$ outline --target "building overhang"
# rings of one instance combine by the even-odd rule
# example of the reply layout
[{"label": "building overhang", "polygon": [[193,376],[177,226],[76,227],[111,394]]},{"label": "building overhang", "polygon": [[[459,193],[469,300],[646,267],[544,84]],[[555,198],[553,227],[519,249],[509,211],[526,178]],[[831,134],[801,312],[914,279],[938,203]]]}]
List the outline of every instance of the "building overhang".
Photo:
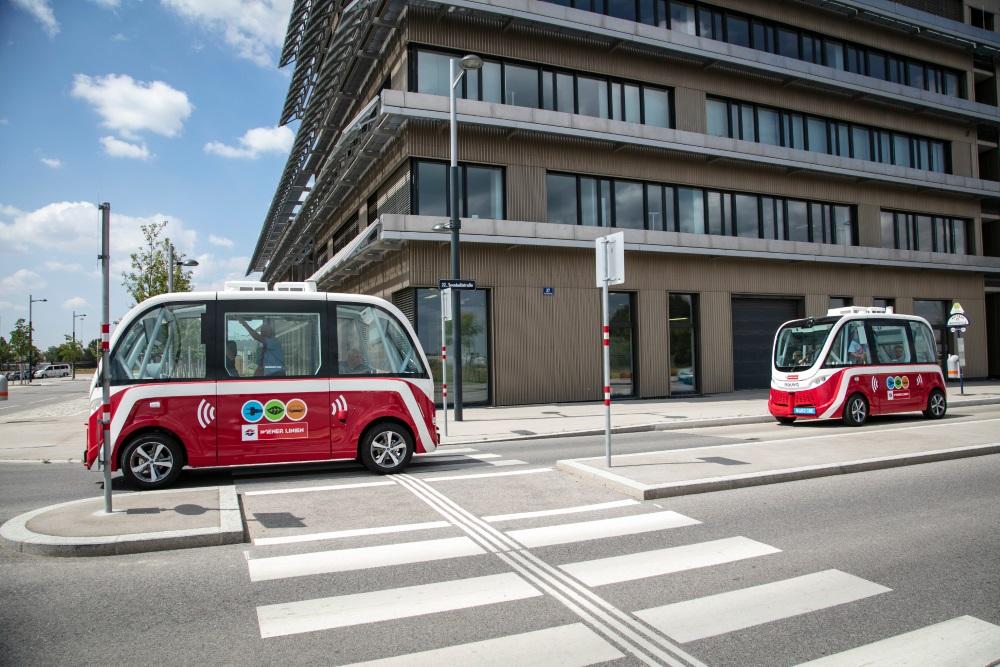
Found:
[{"label": "building overhang", "polygon": [[[624,233],[626,250],[635,252],[802,263],[944,271],[985,274],[1000,278],[1000,258],[921,252],[859,246],[846,246],[671,232],[618,229]],[[449,236],[433,230],[433,226],[448,222],[443,216],[387,215],[382,216],[310,277],[321,290],[334,290],[345,282],[409,243],[427,243],[448,244]],[[594,240],[613,231],[606,228],[506,220],[462,219],[461,239],[462,244],[481,244],[511,247],[594,250]]]}]

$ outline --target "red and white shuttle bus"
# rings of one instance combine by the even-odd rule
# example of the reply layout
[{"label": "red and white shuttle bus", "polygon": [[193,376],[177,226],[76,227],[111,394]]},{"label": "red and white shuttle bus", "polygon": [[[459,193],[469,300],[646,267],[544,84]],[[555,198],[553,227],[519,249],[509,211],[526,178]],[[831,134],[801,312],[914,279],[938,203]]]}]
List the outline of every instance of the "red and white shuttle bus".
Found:
[{"label": "red and white shuttle bus", "polygon": [[[121,470],[128,485],[141,489],[163,488],[176,480],[183,466],[194,468],[345,459],[358,459],[376,474],[402,471],[414,454],[434,451],[438,442],[432,382],[426,357],[410,324],[398,309],[380,298],[308,291],[267,291],[263,284],[249,292],[244,284],[231,291],[164,294],[147,300],[128,311],[113,335],[110,349],[112,470]],[[84,464],[96,470],[103,442],[100,425],[101,387],[94,374]]]},{"label": "red and white shuttle bus", "polygon": [[935,338],[927,321],[920,317],[896,314],[881,308],[849,307],[829,310],[827,316],[790,321],[779,327],[774,342],[769,410],[779,422],[788,424],[798,419],[842,419],[846,425],[860,426],[872,415],[919,411],[931,418],[943,418],[947,408],[945,380],[936,356]]}]

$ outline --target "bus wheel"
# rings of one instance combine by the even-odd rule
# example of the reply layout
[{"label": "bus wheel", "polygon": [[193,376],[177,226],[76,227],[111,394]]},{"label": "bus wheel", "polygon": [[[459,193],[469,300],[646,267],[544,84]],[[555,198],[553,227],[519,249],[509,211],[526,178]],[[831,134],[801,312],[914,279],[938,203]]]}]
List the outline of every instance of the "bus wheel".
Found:
[{"label": "bus wheel", "polygon": [[148,490],[164,488],[174,483],[181,471],[183,464],[183,457],[180,445],[173,438],[161,433],[152,432],[138,435],[126,447],[122,455],[121,468],[125,482],[131,488],[139,490]]},{"label": "bus wheel", "polygon": [[361,449],[361,461],[371,471],[378,474],[390,474],[402,471],[409,462],[414,452],[414,446],[412,437],[406,429],[394,423],[388,422],[383,422],[369,429],[362,438]]},{"label": "bus wheel", "polygon": [[783,425],[790,425],[797,421],[795,417],[780,416],[776,418],[779,423]]},{"label": "bus wheel", "polygon": [[929,396],[927,407],[922,413],[927,417],[933,419],[939,419],[945,416],[947,408],[946,398],[943,392],[938,389],[934,389]]},{"label": "bus wheel", "polygon": [[867,420],[869,411],[866,399],[860,394],[855,394],[850,397],[845,405],[843,416],[843,423],[849,426],[862,426]]}]

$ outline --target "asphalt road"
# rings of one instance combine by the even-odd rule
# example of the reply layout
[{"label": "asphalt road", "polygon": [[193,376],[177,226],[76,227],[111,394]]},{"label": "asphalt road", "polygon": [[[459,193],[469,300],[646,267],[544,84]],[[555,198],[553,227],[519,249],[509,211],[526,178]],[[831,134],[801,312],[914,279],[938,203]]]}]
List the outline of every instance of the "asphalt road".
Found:
[{"label": "asphalt road", "polygon": [[89,379],[80,376],[75,380],[68,378],[53,378],[41,380],[33,380],[31,384],[21,385],[16,381],[9,382],[8,387],[9,399],[4,402],[0,402],[0,419],[6,419],[15,418],[18,413],[85,397],[89,386]]},{"label": "asphalt road", "polygon": [[[558,458],[601,455],[604,439],[593,437],[482,445],[416,463],[406,477],[377,478],[346,464],[186,475],[185,485],[237,483],[254,544],[96,559],[57,559],[0,552],[0,664],[137,663],[345,664],[394,656],[419,665],[413,653],[495,639],[479,653],[433,654],[429,661],[466,664],[519,647],[537,659],[552,649],[575,664],[670,664],[743,665],[794,665],[967,615],[1000,626],[1000,513],[996,483],[1000,476],[1000,456],[988,456],[640,503],[547,469]],[[98,494],[97,477],[70,465],[0,464],[0,520],[42,505]],[[809,436],[828,426],[784,427],[759,425],[615,436],[616,452]],[[644,553],[707,543],[738,545],[752,554],[700,567],[649,575]],[[739,608],[734,592],[750,589],[751,602],[777,616],[739,628],[722,628],[726,609]],[[824,578],[827,587],[784,601],[761,602],[758,587]],[[875,439],[907,437],[894,427],[920,425],[919,419],[880,420],[851,437]],[[965,409],[953,416],[995,433],[996,406]],[[303,492],[308,486],[386,483],[386,485]],[[666,523],[630,532],[619,527],[634,520]],[[525,516],[527,512],[584,508],[572,514]],[[840,603],[823,602],[829,591],[854,598]],[[782,613],[786,603],[810,609]]]}]

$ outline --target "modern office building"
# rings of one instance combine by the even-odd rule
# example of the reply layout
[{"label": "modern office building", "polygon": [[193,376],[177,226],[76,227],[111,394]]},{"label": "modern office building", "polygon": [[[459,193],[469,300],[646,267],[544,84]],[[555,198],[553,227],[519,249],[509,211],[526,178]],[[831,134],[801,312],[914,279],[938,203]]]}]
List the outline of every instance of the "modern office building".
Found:
[{"label": "modern office building", "polygon": [[944,324],[953,302],[960,301],[972,323],[966,335],[967,377],[1000,376],[1000,183],[997,0],[784,0],[675,1],[661,0],[296,0],[280,64],[295,64],[281,123],[299,122],[297,138],[249,266],[269,281],[314,279],[322,290],[371,293],[393,301],[411,318],[437,372],[440,337],[438,279],[449,277],[449,236],[432,229],[449,215],[448,59],[474,53],[484,61],[458,84],[462,277],[475,280],[479,289],[462,293],[465,403],[500,405],[601,398],[600,290],[595,287],[594,238],[622,229],[626,243],[626,281],[611,294],[613,391],[620,397],[660,397],[768,386],[771,339],[779,322],[845,305],[886,305],[926,317],[935,327],[943,355],[956,347]]}]

